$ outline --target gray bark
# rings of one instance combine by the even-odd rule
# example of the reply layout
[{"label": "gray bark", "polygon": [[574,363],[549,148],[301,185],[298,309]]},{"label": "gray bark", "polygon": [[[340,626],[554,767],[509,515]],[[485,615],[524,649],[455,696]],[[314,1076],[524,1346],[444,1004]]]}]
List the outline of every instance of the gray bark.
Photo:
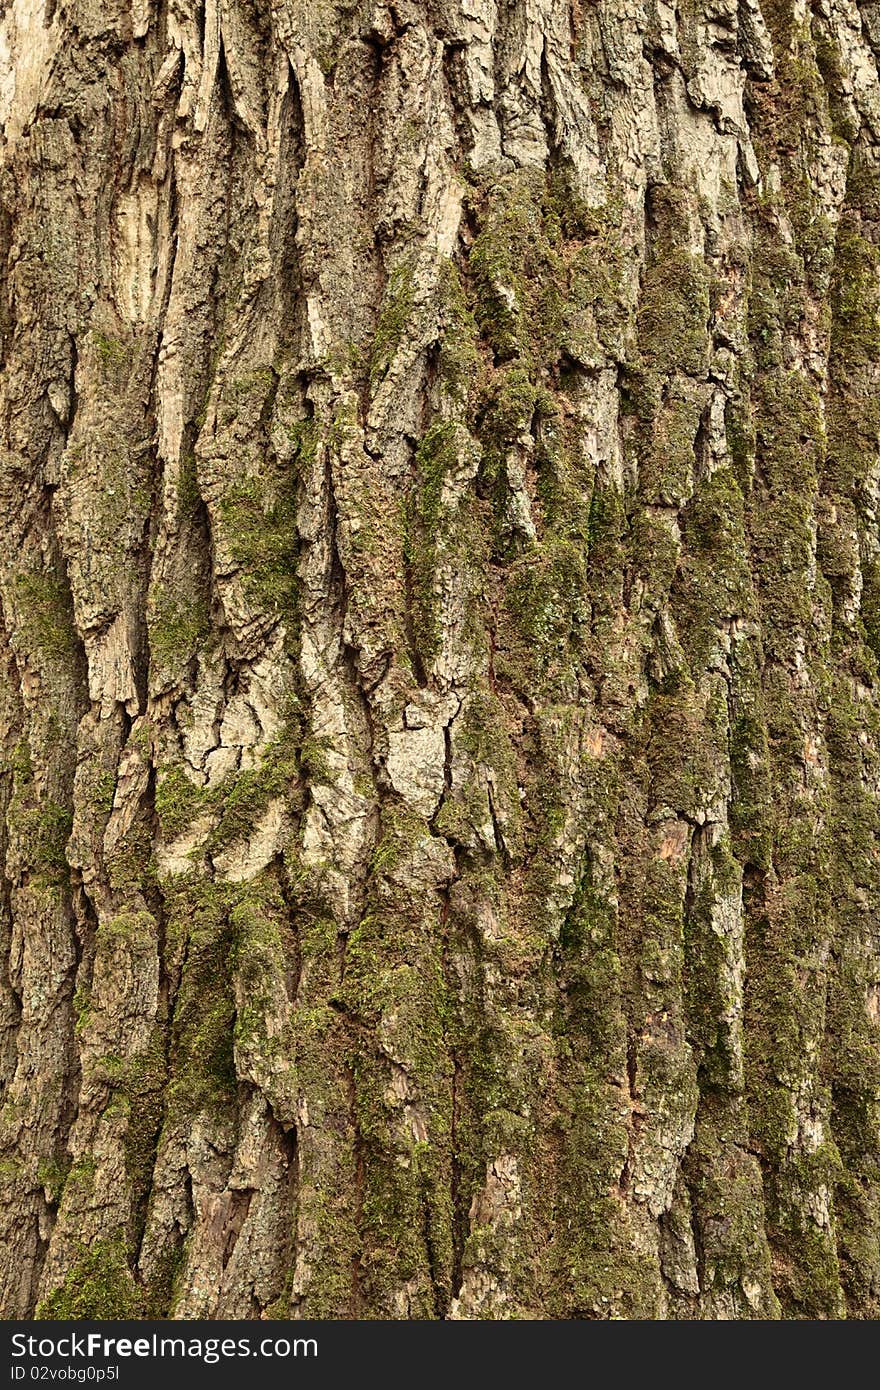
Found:
[{"label": "gray bark", "polygon": [[0,21],[0,419],[0,861],[0,1306],[7,1317],[874,1317],[880,1312],[880,949],[878,945],[880,338],[880,16],[868,1],[407,0],[170,0],[12,0]]}]

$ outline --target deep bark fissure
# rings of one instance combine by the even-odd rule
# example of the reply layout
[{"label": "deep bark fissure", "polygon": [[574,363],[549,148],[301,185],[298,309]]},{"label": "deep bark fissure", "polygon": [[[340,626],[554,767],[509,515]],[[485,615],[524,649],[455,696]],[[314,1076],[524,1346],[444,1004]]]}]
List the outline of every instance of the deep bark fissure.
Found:
[{"label": "deep bark fissure", "polygon": [[163,2],[80,31],[54,6],[3,17],[2,161],[0,603],[10,656],[1,673],[0,1304],[8,1316],[340,1317],[872,1317],[880,1298],[878,858],[878,284],[877,51],[837,0],[802,24],[792,3],[657,15],[552,3],[354,8],[348,3],[169,8]]}]

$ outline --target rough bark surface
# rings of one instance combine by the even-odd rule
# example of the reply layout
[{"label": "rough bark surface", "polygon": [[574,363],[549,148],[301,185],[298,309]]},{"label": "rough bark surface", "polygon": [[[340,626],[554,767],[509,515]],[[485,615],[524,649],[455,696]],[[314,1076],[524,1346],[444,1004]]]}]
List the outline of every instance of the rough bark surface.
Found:
[{"label": "rough bark surface", "polygon": [[0,940],[0,1308],[10,1316],[739,1318],[880,1316],[880,700],[880,5],[864,0],[464,0],[8,0],[1,23],[0,453]]}]

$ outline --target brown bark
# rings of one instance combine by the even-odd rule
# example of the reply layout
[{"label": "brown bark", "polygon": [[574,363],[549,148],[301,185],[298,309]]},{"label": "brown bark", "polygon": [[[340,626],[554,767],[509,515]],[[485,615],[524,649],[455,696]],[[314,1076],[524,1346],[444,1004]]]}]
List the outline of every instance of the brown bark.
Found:
[{"label": "brown bark", "polygon": [[7,1317],[873,1317],[880,1297],[880,953],[878,947],[880,336],[880,21],[873,3],[434,0],[389,5],[332,0],[14,3],[0,20],[2,437],[0,464],[0,858],[0,1306]]}]

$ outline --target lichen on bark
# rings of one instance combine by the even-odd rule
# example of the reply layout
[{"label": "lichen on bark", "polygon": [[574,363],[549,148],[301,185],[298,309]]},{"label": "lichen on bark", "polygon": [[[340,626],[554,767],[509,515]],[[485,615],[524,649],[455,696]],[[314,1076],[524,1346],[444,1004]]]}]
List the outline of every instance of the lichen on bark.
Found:
[{"label": "lichen on bark", "polygon": [[880,34],[870,5],[540,0],[396,2],[10,4],[0,23],[0,745],[0,1309],[6,1317],[871,1318],[880,1314],[880,530]]}]

